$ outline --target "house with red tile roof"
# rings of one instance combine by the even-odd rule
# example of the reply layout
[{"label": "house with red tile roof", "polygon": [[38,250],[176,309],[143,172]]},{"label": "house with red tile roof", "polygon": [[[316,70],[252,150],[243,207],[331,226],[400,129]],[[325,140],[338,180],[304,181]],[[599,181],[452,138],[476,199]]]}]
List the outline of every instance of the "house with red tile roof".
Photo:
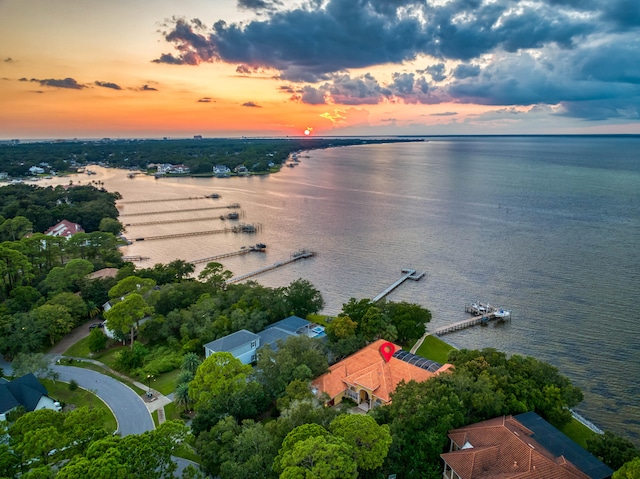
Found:
[{"label": "house with red tile roof", "polygon": [[66,220],[63,220],[58,223],[45,231],[44,234],[51,236],[62,237],[68,238],[78,233],[84,233],[84,229],[80,225]]},{"label": "house with red tile roof", "polygon": [[[381,339],[369,345],[341,361],[329,367],[329,371],[312,381],[312,388],[318,396],[325,392],[329,398],[326,405],[331,406],[338,404],[346,397],[356,402],[361,409],[365,410],[391,402],[390,394],[394,391],[401,381],[408,382],[412,380],[420,382],[429,379],[435,375],[447,370],[452,366],[448,364],[443,366],[439,364],[404,351],[399,346]],[[385,347],[391,347],[390,355],[386,358],[382,350]]]},{"label": "house with red tile roof", "polygon": [[443,479],[487,479],[491,478],[512,479],[603,479],[610,478],[613,471],[608,467],[555,428],[534,412],[514,416],[503,416],[449,431],[448,435],[451,441],[450,451],[440,455],[444,461]]}]

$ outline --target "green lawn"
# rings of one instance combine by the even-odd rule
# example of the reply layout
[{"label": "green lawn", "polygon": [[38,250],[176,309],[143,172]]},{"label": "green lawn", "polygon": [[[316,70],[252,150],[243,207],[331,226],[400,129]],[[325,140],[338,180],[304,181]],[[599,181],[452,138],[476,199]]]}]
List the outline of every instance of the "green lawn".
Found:
[{"label": "green lawn", "polygon": [[428,335],[425,339],[423,343],[416,352],[416,354],[423,357],[437,362],[443,364],[447,362],[449,352],[456,349],[433,335]]},{"label": "green lawn", "polygon": [[561,431],[575,442],[584,448],[586,448],[586,440],[591,437],[592,437],[597,433],[595,433],[574,418],[572,421],[563,427]]},{"label": "green lawn", "polygon": [[65,351],[63,355],[67,356],[88,358],[92,357],[88,347],[89,337],[86,337],[73,344],[70,348]]},{"label": "green lawn", "polygon": [[180,373],[180,368],[172,371],[162,374],[152,380],[151,384],[151,388],[156,390],[165,395],[169,394],[175,390],[176,382],[177,378]]},{"label": "green lawn", "polygon": [[74,391],[69,390],[69,384],[59,381],[53,381],[46,379],[38,379],[46,388],[49,396],[68,406],[72,405],[78,408],[86,406],[92,408],[105,411],[106,416],[105,425],[105,429],[110,432],[116,431],[117,426],[117,422],[112,412],[102,400],[92,393],[79,387]]}]

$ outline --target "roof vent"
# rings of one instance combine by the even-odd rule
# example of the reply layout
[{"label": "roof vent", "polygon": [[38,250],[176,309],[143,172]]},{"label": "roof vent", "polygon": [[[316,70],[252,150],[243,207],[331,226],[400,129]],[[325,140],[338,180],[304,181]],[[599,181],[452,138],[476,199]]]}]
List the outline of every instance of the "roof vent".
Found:
[{"label": "roof vent", "polygon": [[514,469],[518,468],[518,462],[516,461],[514,461],[513,466]]}]

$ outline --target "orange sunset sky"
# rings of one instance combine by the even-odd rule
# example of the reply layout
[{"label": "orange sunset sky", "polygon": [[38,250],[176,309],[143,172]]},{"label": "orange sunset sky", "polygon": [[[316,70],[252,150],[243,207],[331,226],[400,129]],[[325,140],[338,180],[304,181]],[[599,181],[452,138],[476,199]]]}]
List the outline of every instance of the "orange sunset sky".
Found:
[{"label": "orange sunset sky", "polygon": [[285,0],[76,0],[0,0],[0,139],[111,137],[155,137],[301,135],[308,128],[312,135],[376,135],[602,133],[640,133],[640,2],[633,0],[526,0],[307,0],[298,2]]}]

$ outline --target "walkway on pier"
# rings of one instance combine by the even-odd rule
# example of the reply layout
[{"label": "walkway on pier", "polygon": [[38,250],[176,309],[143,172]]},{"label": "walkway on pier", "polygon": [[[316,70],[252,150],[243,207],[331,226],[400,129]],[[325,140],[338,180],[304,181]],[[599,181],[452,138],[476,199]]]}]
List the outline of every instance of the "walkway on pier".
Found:
[{"label": "walkway on pier", "polygon": [[177,238],[183,237],[209,235],[233,232],[231,233],[250,233],[248,234],[256,233],[261,227],[251,224],[242,224],[231,227],[222,229],[193,232],[150,236],[136,238],[132,240],[136,242],[143,241]]},{"label": "walkway on pier", "polygon": [[241,207],[238,203],[228,205],[224,206],[206,207],[186,209],[173,210],[159,211],[154,211],[138,213],[124,213],[119,215],[120,217],[124,217],[153,215],[166,214],[187,212],[200,211],[210,210],[225,209],[236,209]]},{"label": "walkway on pier", "polygon": [[496,319],[495,312],[491,312],[483,315],[476,316],[472,318],[465,320],[460,321],[437,329],[430,334],[437,336],[439,336],[470,327],[480,324],[484,321],[485,322]]},{"label": "walkway on pier", "polygon": [[290,259],[278,262],[274,264],[249,273],[242,275],[234,277],[226,281],[227,284],[230,284],[242,281],[249,278],[278,268],[294,262],[301,259],[308,258],[315,256],[315,252],[309,251],[304,250],[293,254]]},{"label": "walkway on pier", "polygon": [[145,257],[141,256],[137,255],[139,256],[123,256],[122,259],[124,261],[141,261],[150,259],[149,257]]},{"label": "walkway on pier", "polygon": [[222,220],[227,219],[218,215],[214,217],[190,218],[183,219],[165,220],[151,221],[147,222],[129,223],[124,224],[125,227],[134,226],[142,226],[163,224],[180,223],[190,222],[205,221],[220,219]]},{"label": "walkway on pier", "polygon": [[403,269],[402,272],[405,273],[402,277],[372,299],[373,304],[374,303],[380,300],[389,294],[395,289],[399,286],[405,281],[409,279],[417,281],[424,277],[426,273],[424,272],[417,274],[416,270],[410,269]]},{"label": "walkway on pier", "polygon": [[188,263],[195,264],[199,264],[206,263],[229,257],[246,254],[252,252],[264,252],[266,248],[257,245],[242,249],[238,251],[216,255],[191,261]]},{"label": "walkway on pier", "polygon": [[116,205],[135,204],[147,203],[160,202],[171,202],[175,201],[194,200],[213,198],[209,196],[197,196],[195,197],[172,198],[158,199],[137,200],[131,201],[118,201]]}]

